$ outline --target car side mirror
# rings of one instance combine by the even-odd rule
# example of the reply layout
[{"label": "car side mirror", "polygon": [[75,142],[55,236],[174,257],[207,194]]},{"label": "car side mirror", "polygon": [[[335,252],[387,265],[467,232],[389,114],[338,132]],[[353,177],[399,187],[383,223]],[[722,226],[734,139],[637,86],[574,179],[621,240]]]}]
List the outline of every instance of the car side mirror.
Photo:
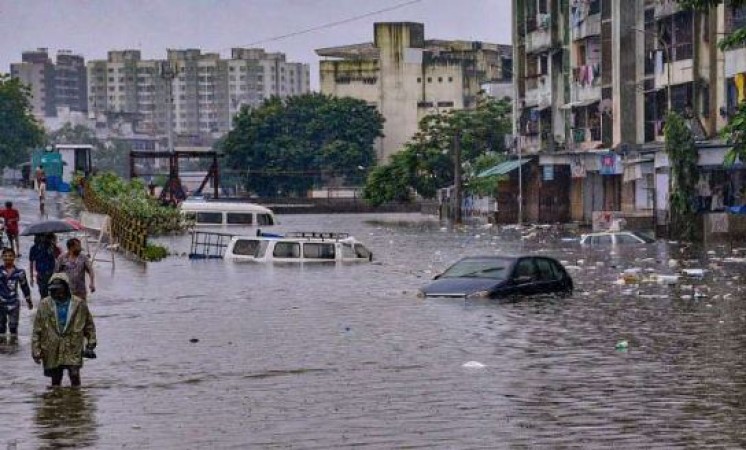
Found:
[{"label": "car side mirror", "polygon": [[434,275],[432,279],[435,280],[439,279],[442,275],[442,274],[443,273]]},{"label": "car side mirror", "polygon": [[519,276],[514,278],[514,283],[520,285],[529,283],[533,281],[533,277],[532,277],[528,275],[522,275],[524,276]]}]

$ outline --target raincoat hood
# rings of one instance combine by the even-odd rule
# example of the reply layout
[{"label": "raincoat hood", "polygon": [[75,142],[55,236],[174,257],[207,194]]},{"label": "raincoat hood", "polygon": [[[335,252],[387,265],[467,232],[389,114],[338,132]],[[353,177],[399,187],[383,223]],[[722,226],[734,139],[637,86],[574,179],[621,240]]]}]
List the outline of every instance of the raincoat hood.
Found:
[{"label": "raincoat hood", "polygon": [[68,275],[65,273],[54,273],[50,278],[47,284],[51,284],[57,280],[57,281],[61,281],[64,283],[67,288],[68,292],[71,292],[70,287],[70,283]]}]

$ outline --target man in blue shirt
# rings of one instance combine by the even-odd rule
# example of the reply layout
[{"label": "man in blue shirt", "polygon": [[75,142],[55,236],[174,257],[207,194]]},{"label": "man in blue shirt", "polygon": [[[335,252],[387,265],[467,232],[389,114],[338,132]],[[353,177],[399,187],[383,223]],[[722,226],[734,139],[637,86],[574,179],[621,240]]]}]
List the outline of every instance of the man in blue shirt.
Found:
[{"label": "man in blue shirt", "polygon": [[13,343],[17,342],[18,327],[20,312],[20,303],[18,295],[18,289],[20,286],[29,309],[33,309],[30,289],[27,280],[25,270],[15,267],[15,251],[9,247],[2,250],[2,258],[3,264],[0,268],[0,336],[4,341],[6,332],[6,326],[10,331],[10,342]]}]

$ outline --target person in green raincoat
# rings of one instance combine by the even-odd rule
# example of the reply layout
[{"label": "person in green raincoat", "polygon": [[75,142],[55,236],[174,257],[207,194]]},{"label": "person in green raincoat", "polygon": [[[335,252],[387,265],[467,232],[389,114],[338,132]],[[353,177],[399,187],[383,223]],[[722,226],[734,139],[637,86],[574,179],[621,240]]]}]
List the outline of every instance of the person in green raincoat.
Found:
[{"label": "person in green raincoat", "polygon": [[68,277],[63,273],[55,273],[50,279],[48,287],[50,295],[41,300],[34,321],[32,339],[32,357],[36,363],[43,363],[44,375],[52,378],[52,386],[60,386],[66,368],[72,386],[81,386],[80,371],[83,364],[84,345],[90,356],[96,346],[96,333],[92,315],[89,310],[87,303],[71,293]]}]

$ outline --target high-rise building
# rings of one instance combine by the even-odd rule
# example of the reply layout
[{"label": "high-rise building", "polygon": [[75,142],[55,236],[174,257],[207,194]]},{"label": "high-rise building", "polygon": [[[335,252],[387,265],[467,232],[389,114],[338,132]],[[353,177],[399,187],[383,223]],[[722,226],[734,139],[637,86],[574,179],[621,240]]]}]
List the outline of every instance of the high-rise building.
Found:
[{"label": "high-rise building", "polygon": [[19,79],[31,89],[31,101],[34,115],[41,119],[45,117],[57,117],[57,107],[67,107],[70,111],[83,112],[87,111],[86,80],[85,62],[83,57],[66,50],[60,50],[56,56],[56,62],[52,62],[46,48],[42,48],[32,51],[22,52],[22,62],[11,64],[11,76]]},{"label": "high-rise building", "polygon": [[321,92],[325,94],[358,98],[377,108],[385,119],[383,137],[378,144],[378,160],[383,162],[402,149],[415,133],[421,118],[433,112],[474,107],[483,83],[510,80],[512,72],[510,46],[471,41],[426,40],[422,23],[375,23],[374,28],[374,42],[315,50],[318,55],[327,58],[320,63]]},{"label": "high-rise building", "polygon": [[275,95],[282,97],[310,92],[308,64],[286,62],[284,53],[267,53],[261,49],[233,48],[230,59],[222,59],[218,53],[202,53],[200,49],[168,49],[166,60],[142,60],[139,50],[110,51],[106,60],[88,62],[90,110],[98,116],[126,116],[135,122],[137,131],[163,135],[167,132],[169,98],[173,106],[171,112],[174,133],[178,135],[220,135],[231,129],[232,118],[244,105],[257,106],[266,98]]}]

